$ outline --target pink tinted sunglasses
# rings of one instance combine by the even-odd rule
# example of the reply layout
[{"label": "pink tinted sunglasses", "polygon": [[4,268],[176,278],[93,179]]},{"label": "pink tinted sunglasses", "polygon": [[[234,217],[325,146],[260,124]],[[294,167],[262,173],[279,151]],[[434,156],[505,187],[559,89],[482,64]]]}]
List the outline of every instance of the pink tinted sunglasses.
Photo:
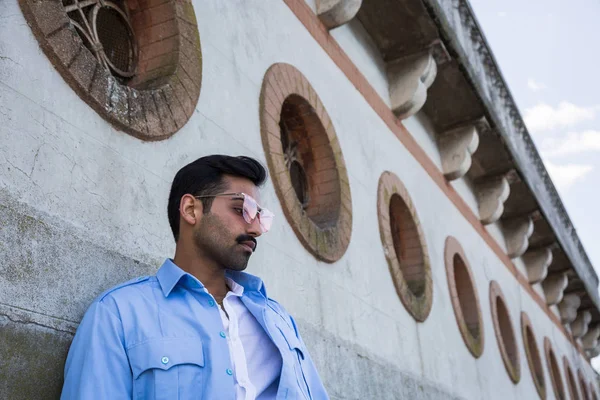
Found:
[{"label": "pink tinted sunglasses", "polygon": [[258,217],[260,227],[262,233],[266,233],[271,228],[274,216],[272,212],[264,208],[260,207],[254,198],[242,192],[238,193],[224,193],[215,195],[195,196],[194,197],[199,199],[204,198],[230,196],[239,199],[243,199],[242,214],[245,221],[250,224]]}]

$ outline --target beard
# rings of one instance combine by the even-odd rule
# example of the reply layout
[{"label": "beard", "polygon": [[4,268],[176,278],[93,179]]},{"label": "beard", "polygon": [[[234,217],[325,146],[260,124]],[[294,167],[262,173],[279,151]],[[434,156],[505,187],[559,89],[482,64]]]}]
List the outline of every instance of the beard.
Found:
[{"label": "beard", "polygon": [[217,215],[209,213],[204,215],[201,223],[194,232],[194,241],[197,249],[207,256],[211,258],[224,269],[230,269],[238,271],[243,271],[247,266],[251,253],[240,250],[239,242],[235,239],[235,235],[231,232]]}]

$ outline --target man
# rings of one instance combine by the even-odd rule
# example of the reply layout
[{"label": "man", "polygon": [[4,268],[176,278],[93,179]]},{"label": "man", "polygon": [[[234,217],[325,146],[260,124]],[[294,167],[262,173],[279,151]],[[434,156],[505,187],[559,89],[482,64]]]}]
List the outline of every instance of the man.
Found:
[{"label": "man", "polygon": [[169,399],[251,400],[300,399],[324,399],[328,397],[292,317],[276,302],[268,297],[263,283],[259,278],[243,272],[260,236],[270,228],[273,215],[259,205],[258,187],[266,180],[266,170],[252,158],[213,155],[198,159],[182,168],[174,178],[168,202],[168,217],[176,242],[175,258],[166,260],[155,276],[143,277],[127,282],[105,292],[88,309],[76,333],[67,358],[62,399]]}]

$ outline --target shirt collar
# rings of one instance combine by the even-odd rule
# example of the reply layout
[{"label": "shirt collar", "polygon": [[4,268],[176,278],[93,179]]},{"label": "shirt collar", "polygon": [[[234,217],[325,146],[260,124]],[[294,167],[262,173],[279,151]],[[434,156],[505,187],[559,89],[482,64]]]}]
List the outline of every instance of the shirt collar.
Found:
[{"label": "shirt collar", "polygon": [[244,290],[243,286],[239,285],[232,279],[228,277],[226,277],[226,282],[230,289],[230,292],[234,295],[240,297],[243,295]]},{"label": "shirt collar", "polygon": [[195,283],[191,285],[202,289],[204,286],[201,282],[191,275],[184,271],[179,267],[170,259],[167,258],[156,274],[157,279],[161,287],[163,293],[165,297],[168,297],[176,285],[186,276],[187,276]]},{"label": "shirt collar", "polygon": [[254,291],[261,293],[266,299],[267,297],[266,289],[262,280],[258,277],[245,272],[230,270],[226,270],[225,275],[228,278],[232,280],[243,288],[245,292]]},{"label": "shirt collar", "polygon": [[[168,297],[176,285],[182,281],[188,286],[195,288],[204,288],[204,285],[196,278],[190,274],[184,271],[179,267],[170,259],[166,259],[162,266],[157,270],[156,276],[165,297]],[[259,278],[253,275],[243,272],[230,270],[226,270],[225,276],[234,283],[229,286],[234,293],[241,295],[245,292],[255,291],[259,292],[266,298],[267,296],[263,281]]]}]

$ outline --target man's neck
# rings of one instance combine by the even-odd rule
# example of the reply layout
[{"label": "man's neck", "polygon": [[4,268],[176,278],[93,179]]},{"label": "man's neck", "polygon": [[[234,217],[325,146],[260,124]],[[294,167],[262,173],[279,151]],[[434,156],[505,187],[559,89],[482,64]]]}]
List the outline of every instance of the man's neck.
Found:
[{"label": "man's neck", "polygon": [[229,290],[226,284],[225,274],[225,270],[215,262],[206,258],[194,251],[188,251],[184,248],[177,246],[176,252],[173,261],[181,269],[197,278],[204,286],[209,293],[219,302],[223,299]]}]

